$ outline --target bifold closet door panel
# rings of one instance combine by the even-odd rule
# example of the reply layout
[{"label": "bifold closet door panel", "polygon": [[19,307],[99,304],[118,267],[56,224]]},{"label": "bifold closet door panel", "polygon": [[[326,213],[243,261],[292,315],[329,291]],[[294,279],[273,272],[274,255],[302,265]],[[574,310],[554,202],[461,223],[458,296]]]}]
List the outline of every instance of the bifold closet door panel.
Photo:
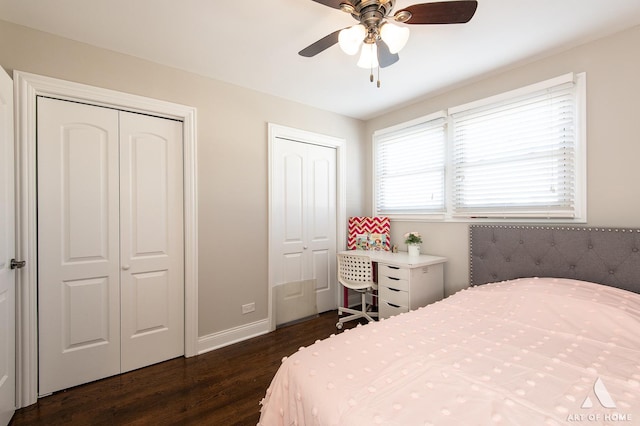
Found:
[{"label": "bifold closet door panel", "polygon": [[179,356],[184,355],[184,268],[183,245],[183,219],[182,122],[130,113],[120,112],[120,204],[121,262],[122,372],[128,371]]},{"label": "bifold closet door panel", "polygon": [[45,394],[120,373],[119,210],[119,183],[118,166],[119,158],[118,111],[70,102],[38,97],[37,153],[38,249],[39,381],[39,395]]},{"label": "bifold closet door panel", "polygon": [[337,176],[336,171],[337,157],[336,148],[282,138],[278,138],[273,145],[271,208],[273,212],[272,244],[274,248],[273,259],[273,282],[278,286],[285,284],[279,291],[276,301],[277,320],[279,324],[337,308],[336,288],[337,284],[336,255]]}]

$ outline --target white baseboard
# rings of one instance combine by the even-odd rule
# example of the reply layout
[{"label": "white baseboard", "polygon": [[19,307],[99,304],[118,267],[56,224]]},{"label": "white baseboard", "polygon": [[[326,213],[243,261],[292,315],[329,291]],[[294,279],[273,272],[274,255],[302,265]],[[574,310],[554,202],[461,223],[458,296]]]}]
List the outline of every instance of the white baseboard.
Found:
[{"label": "white baseboard", "polygon": [[198,355],[239,342],[268,333],[270,330],[268,318],[263,320],[230,329],[204,336],[198,338]]}]

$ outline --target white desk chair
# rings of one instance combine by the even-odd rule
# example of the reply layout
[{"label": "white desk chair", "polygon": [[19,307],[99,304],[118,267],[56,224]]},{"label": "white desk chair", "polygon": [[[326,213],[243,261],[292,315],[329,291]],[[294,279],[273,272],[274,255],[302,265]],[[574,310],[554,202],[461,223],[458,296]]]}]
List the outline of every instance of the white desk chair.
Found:
[{"label": "white desk chair", "polygon": [[378,317],[378,312],[369,312],[366,302],[366,294],[371,293],[378,288],[376,283],[373,280],[372,263],[369,257],[365,255],[345,254],[337,254],[338,272],[338,281],[345,287],[361,293],[361,310],[357,310],[345,307],[339,307],[338,314],[348,313],[352,315],[340,318],[336,326],[338,329],[342,329],[344,323],[355,319],[366,318],[369,322],[374,321],[373,317]]}]

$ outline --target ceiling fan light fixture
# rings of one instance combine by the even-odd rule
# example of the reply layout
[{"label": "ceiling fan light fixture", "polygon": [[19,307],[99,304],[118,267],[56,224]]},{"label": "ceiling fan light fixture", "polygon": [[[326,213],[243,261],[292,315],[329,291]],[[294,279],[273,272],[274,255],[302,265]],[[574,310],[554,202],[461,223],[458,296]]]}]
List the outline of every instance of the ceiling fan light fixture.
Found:
[{"label": "ceiling fan light fixture", "polygon": [[389,48],[390,53],[394,54],[399,52],[406,44],[408,40],[410,32],[408,27],[401,27],[388,22],[382,24],[380,31],[380,35],[382,39],[387,45]]},{"label": "ceiling fan light fixture", "polygon": [[377,47],[376,43],[363,43],[360,56],[357,66],[361,68],[370,69],[377,68],[379,64],[378,62]]},{"label": "ceiling fan light fixture", "polygon": [[355,55],[358,51],[366,35],[366,31],[365,27],[361,24],[341,30],[338,37],[338,41],[339,45],[343,52],[349,55]]},{"label": "ceiling fan light fixture", "polygon": [[409,29],[403,25],[398,26],[393,23],[416,25],[438,24],[456,24],[468,22],[474,15],[478,6],[478,0],[438,0],[410,5],[392,14],[396,0],[312,0],[328,7],[350,14],[360,24],[340,30],[336,30],[298,52],[302,57],[313,57],[337,43],[347,55],[355,55],[360,48],[361,53],[357,65],[370,71],[370,81],[374,82],[374,69],[377,68],[378,74],[377,86],[380,87],[379,68],[385,68],[398,62],[399,58],[398,52],[407,44],[410,33]]}]

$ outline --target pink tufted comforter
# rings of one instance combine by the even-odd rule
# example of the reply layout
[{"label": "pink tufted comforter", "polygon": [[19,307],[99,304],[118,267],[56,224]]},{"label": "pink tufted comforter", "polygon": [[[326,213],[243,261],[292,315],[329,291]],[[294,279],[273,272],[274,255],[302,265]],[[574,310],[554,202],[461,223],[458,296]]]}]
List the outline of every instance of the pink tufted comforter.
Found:
[{"label": "pink tufted comforter", "polygon": [[595,424],[628,425],[640,424],[640,295],[605,286],[573,280],[541,278],[516,280],[480,286],[464,290],[445,300],[413,312],[353,329],[303,348],[283,361],[262,402],[260,425],[342,425],[346,426],[397,425],[524,425]]}]

